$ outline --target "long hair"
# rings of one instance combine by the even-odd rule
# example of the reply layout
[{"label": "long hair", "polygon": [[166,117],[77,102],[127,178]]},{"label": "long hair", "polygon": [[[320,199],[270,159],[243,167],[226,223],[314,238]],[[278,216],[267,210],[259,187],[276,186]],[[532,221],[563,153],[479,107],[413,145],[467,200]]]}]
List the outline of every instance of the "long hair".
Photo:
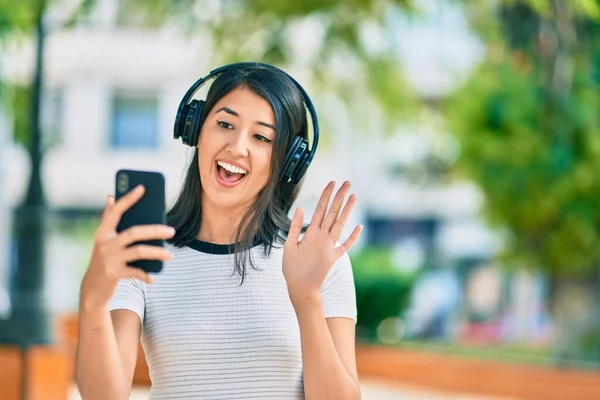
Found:
[{"label": "long hair", "polygon": [[[248,262],[255,269],[250,249],[260,242],[264,247],[264,255],[269,255],[275,243],[284,241],[280,231],[287,232],[291,222],[288,216],[289,210],[297,197],[302,183],[285,183],[279,180],[286,152],[297,133],[307,137],[307,117],[303,98],[297,87],[285,73],[256,64],[226,69],[216,77],[208,92],[202,116],[202,122],[218,101],[237,87],[245,87],[268,102],[273,109],[277,130],[272,154],[269,179],[266,185],[259,193],[256,200],[242,217],[236,232],[234,246],[234,272],[239,274],[243,283]],[[168,241],[177,247],[182,247],[195,239],[202,223],[201,191],[202,185],[199,172],[198,153],[197,147],[188,168],[182,189],[174,205],[167,215],[167,223],[176,229],[176,234]]]}]

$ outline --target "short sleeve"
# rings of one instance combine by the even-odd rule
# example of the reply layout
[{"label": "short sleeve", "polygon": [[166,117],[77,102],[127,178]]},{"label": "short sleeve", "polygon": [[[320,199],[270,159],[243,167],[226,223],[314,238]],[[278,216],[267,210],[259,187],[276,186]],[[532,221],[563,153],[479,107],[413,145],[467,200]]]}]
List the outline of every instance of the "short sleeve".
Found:
[{"label": "short sleeve", "polygon": [[329,272],[321,288],[321,293],[325,318],[342,317],[353,319],[356,323],[357,319],[356,296],[352,267],[350,259],[347,252],[338,259]]},{"label": "short sleeve", "polygon": [[120,279],[115,292],[109,303],[109,310],[111,311],[121,309],[130,310],[136,313],[140,318],[140,320],[143,324],[145,313],[145,304],[146,284],[135,279],[132,278]]}]

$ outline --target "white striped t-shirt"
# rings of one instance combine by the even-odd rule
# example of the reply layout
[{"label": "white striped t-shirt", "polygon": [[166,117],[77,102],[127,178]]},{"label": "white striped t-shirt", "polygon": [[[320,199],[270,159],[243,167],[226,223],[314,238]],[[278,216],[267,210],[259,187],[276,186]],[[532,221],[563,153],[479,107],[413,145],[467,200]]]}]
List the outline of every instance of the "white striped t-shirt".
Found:
[{"label": "white striped t-shirt", "polygon": [[[282,249],[279,245],[273,248],[269,257],[263,256],[263,245],[251,249],[256,270],[249,266],[243,284],[239,275],[233,273],[233,256],[231,246],[195,241],[181,248],[169,247],[175,258],[165,263],[162,273],[155,275],[155,281],[151,286],[133,279],[122,279],[110,303],[110,310],[126,309],[137,313],[143,322],[142,339],[152,383],[149,399],[229,399],[304,399],[299,327],[282,272]],[[356,301],[352,269],[348,255],[344,254],[332,268],[321,288],[323,310],[326,318],[339,317],[352,318],[356,323]]]}]

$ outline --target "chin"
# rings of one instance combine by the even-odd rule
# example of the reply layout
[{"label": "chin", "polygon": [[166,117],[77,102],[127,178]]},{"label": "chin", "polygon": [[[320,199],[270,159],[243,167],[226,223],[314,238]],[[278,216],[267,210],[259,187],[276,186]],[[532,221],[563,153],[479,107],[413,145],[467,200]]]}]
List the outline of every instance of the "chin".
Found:
[{"label": "chin", "polygon": [[254,201],[246,199],[240,199],[240,193],[235,191],[229,190],[215,190],[215,188],[209,188],[203,187],[203,194],[209,202],[213,204],[217,207],[221,209],[236,209],[244,206],[249,204]]}]

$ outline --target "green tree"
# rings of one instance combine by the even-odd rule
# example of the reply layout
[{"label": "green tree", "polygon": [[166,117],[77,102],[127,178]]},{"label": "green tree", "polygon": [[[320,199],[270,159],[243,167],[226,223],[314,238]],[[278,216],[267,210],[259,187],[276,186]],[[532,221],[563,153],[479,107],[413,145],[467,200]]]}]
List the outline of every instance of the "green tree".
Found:
[{"label": "green tree", "polygon": [[468,8],[474,21],[473,25],[487,45],[487,56],[466,82],[444,105],[450,130],[459,139],[461,151],[456,169],[479,185],[485,197],[485,212],[492,224],[506,233],[506,247],[503,255],[507,264],[541,270],[549,278],[552,310],[560,306],[554,301],[562,286],[578,281],[591,292],[598,291],[600,258],[600,179],[600,115],[597,111],[600,104],[600,40],[597,22],[600,9],[596,1],[532,0],[528,1],[507,1],[490,13],[483,2],[472,3]]},{"label": "green tree", "polygon": [[486,197],[486,209],[492,222],[508,229],[511,240],[509,244],[510,254],[525,265],[544,268],[551,276],[577,276],[596,269],[600,258],[600,208],[596,207],[600,192],[600,182],[595,178],[600,170],[599,115],[596,111],[600,101],[599,86],[600,49],[595,23],[589,19],[576,19],[569,3],[557,0],[565,9],[546,10],[541,14],[521,2],[503,8],[498,29],[504,32],[506,43],[490,40],[486,59],[472,76],[444,105],[451,131],[460,140],[461,154],[459,168],[480,185]]}]

